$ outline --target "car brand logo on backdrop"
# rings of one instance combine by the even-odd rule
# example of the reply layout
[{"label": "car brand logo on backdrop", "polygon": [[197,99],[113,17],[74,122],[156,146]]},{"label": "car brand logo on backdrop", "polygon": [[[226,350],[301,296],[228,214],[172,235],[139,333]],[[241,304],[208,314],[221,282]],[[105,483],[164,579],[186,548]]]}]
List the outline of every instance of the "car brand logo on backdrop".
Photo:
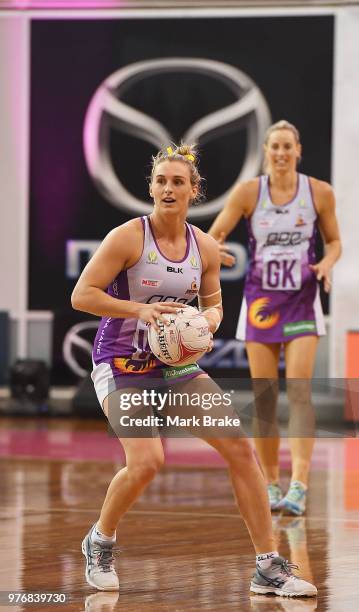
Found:
[{"label": "car brand logo on backdrop", "polygon": [[91,358],[94,338],[99,325],[99,321],[86,321],[73,325],[66,333],[63,343],[63,359],[72,372],[76,375],[82,378],[86,376],[92,368],[92,362]]},{"label": "car brand logo on backdrop", "polygon": [[[128,191],[114,169],[110,152],[110,135],[113,128],[141,139],[160,149],[172,142],[173,138],[167,128],[154,118],[124,103],[120,97],[132,86],[144,79],[154,75],[170,73],[193,73],[206,76],[226,86],[236,96],[236,101],[195,121],[183,134],[182,141],[205,143],[220,135],[225,126],[240,120],[247,128],[245,159],[234,182],[250,179],[259,173],[262,157],[262,144],[265,132],[271,122],[271,115],[265,99],[259,88],[250,77],[236,67],[222,62],[200,58],[168,58],[137,62],[120,69],[112,74],[99,86],[91,100],[86,114],[84,126],[84,152],[88,170],[99,191],[110,203],[132,215],[148,215],[152,210],[152,205],[148,202],[140,200]],[[189,217],[199,219],[214,217],[221,209],[233,184],[224,193],[211,201],[192,207],[189,212]]]}]

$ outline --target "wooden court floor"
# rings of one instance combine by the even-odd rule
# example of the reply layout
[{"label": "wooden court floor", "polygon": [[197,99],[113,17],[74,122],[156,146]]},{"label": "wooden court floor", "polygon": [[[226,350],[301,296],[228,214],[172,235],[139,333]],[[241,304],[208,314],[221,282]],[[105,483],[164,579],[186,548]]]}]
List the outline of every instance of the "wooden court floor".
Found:
[{"label": "wooden court floor", "polygon": [[[225,468],[212,457],[193,447],[187,451],[184,439],[180,451],[168,451],[170,461],[123,520],[118,532],[120,593],[96,593],[84,580],[84,560],[80,548],[81,540],[95,520],[109,480],[121,465],[121,457],[109,459],[95,444],[111,445],[100,423],[87,424],[71,421],[20,420],[2,418],[0,422],[0,542],[1,548],[0,591],[43,592],[66,593],[67,601],[64,605],[6,606],[8,610],[118,611],[223,611],[236,610],[265,612],[281,610],[295,612],[318,610],[338,612],[359,610],[359,447],[357,439],[318,439],[315,449],[307,516],[299,518],[273,516],[273,522],[280,552],[300,567],[302,577],[315,582],[319,591],[318,598],[294,600],[249,594],[249,582],[254,568],[252,547],[243,523],[236,510]],[[283,486],[288,483],[288,454],[285,448],[280,457],[284,470]],[[47,453],[41,446],[47,438]],[[50,452],[55,446],[60,452]]]}]

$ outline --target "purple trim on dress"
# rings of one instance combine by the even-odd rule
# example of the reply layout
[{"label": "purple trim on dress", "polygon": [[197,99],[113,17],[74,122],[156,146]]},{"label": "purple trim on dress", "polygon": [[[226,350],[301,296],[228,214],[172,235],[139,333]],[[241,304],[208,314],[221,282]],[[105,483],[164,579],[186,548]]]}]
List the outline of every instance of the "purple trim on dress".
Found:
[{"label": "purple trim on dress", "polygon": [[186,222],[186,227],[188,227],[191,235],[192,235],[196,244],[199,255],[201,262],[201,267],[203,270],[203,263],[202,259],[201,252],[196,235],[194,229],[192,225]]},{"label": "purple trim on dress", "polygon": [[[249,265],[254,262],[256,246],[256,239],[254,235],[252,224],[252,220],[253,214],[251,216],[246,219],[247,224],[248,240],[248,255]],[[249,266],[248,269],[249,271]]]},{"label": "purple trim on dress", "polygon": [[302,175],[298,173],[296,173],[297,177],[297,184],[295,194],[293,198],[288,202],[283,204],[274,204],[272,200],[270,185],[270,178],[268,174],[268,192],[270,200],[270,203],[275,207],[283,207],[292,204],[296,198],[297,198],[300,186],[301,181],[301,177]]},{"label": "purple trim on dress", "polygon": [[310,194],[312,206],[315,213],[317,217],[313,224],[313,231],[311,236],[309,240],[308,255],[309,263],[316,263],[316,257],[315,248],[318,232],[318,213],[315,205],[313,192],[311,183],[309,177],[305,175],[302,175],[306,178],[308,186],[308,190]]},{"label": "purple trim on dress", "polygon": [[149,217],[147,217],[148,219],[149,227],[157,249],[162,257],[166,260],[172,263],[180,263],[184,261],[188,256],[190,244],[190,239],[189,230],[187,224],[187,222],[185,226],[186,228],[186,242],[187,242],[185,254],[183,258],[179,260],[172,260],[165,256],[159,247],[155,236],[152,227],[151,221]]},{"label": "purple trim on dress", "polygon": [[116,280],[118,279],[118,295],[118,299],[129,300],[130,300],[129,286],[128,279],[127,270],[123,270],[118,276]]},{"label": "purple trim on dress", "polygon": [[311,265],[316,263],[316,258],[315,247],[318,233],[317,220],[315,220],[313,224],[313,231],[311,237],[309,238],[308,253],[308,261]]},{"label": "purple trim on dress", "polygon": [[317,215],[318,215],[318,211],[315,202],[314,195],[312,185],[309,176],[306,176],[308,183],[309,191],[311,196],[312,204],[314,210]]},{"label": "purple trim on dress", "polygon": [[[248,238],[248,244],[249,242],[248,248],[249,254],[251,251],[251,240],[255,240],[255,239],[252,227],[252,218],[255,213],[258,206],[261,200],[262,194],[264,190],[264,186],[265,180],[269,177],[266,175],[259,176],[258,187],[258,193],[256,203],[252,212],[249,216],[245,218],[247,224]],[[253,253],[254,255],[254,250]]]}]

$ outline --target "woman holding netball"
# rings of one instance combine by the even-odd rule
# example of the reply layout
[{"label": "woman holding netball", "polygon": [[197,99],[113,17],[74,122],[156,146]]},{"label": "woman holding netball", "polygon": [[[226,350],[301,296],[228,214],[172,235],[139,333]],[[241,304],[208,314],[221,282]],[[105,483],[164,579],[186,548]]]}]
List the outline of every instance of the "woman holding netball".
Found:
[{"label": "woman holding netball", "polygon": [[[203,382],[206,394],[221,391],[196,363],[182,368],[171,368],[158,361],[151,352],[147,340],[148,323],[155,327],[165,320],[167,312],[174,316],[180,307],[198,297],[200,307],[212,333],[216,332],[222,317],[219,277],[220,259],[218,245],[214,239],[186,222],[188,208],[200,195],[201,178],[197,168],[197,156],[194,147],[184,146],[160,151],[154,159],[149,193],[155,202],[151,216],[134,219],[110,232],[83,272],[73,292],[72,301],[73,307],[102,317],[95,341],[93,354],[94,368],[92,376],[99,401],[107,417],[120,410],[122,393],[156,387],[164,388],[174,384],[190,395]],[[265,483],[247,439],[237,429],[235,435],[216,437],[215,432],[209,431],[206,440],[227,462],[236,499],[257,553],[257,568],[250,588],[257,592],[270,592],[282,595],[315,595],[317,588],[293,575],[288,564],[275,549]],[[150,431],[147,437],[119,435],[126,457],[126,466],[117,473],[110,484],[98,520],[83,541],[82,549],[86,559],[86,578],[89,584],[101,590],[119,590],[119,580],[114,568],[112,551],[119,521],[160,469],[164,460],[161,438]]]},{"label": "woman holding netball", "polygon": [[[297,172],[297,165],[301,157],[301,145],[298,129],[286,121],[279,121],[268,129],[264,144],[265,174],[235,186],[225,207],[208,232],[221,243],[222,264],[233,265],[234,259],[222,242],[243,216],[247,219],[249,238],[249,264],[236,337],[245,342],[256,399],[255,446],[267,483],[271,509],[300,516],[305,510],[309,471],[314,441],[314,417],[311,401],[310,381],[312,377],[319,336],[326,334],[319,294],[319,281],[323,280],[325,292],[330,290],[330,271],[342,252],[335,210],[335,200],[332,188],[329,184]],[[289,439],[292,462],[292,474],[289,489],[284,498],[279,483],[279,435],[275,417],[278,391],[278,364],[282,346],[284,351],[288,397],[290,406]],[[325,244],[325,255],[318,263],[315,259],[315,244],[318,225]]]}]

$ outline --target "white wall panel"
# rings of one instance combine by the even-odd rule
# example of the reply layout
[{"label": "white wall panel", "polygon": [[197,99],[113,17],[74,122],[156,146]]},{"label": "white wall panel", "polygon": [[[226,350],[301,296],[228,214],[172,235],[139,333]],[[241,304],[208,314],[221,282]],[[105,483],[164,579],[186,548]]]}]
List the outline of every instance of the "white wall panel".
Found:
[{"label": "white wall panel", "polygon": [[334,104],[333,180],[337,196],[339,221],[343,242],[343,256],[334,269],[331,307],[331,318],[330,373],[331,377],[341,377],[345,375],[345,334],[348,329],[359,329],[359,177],[359,7],[338,11],[336,22]]},{"label": "white wall panel", "polygon": [[[0,235],[0,308],[7,310],[14,315],[21,315],[26,308],[26,299],[27,283],[26,279],[27,259],[28,174],[28,129],[29,83],[28,67],[29,63],[29,24],[27,16],[2,16],[0,20],[0,172],[0,208],[1,212]],[[20,352],[25,352],[24,337],[24,330],[19,329]]]}]

